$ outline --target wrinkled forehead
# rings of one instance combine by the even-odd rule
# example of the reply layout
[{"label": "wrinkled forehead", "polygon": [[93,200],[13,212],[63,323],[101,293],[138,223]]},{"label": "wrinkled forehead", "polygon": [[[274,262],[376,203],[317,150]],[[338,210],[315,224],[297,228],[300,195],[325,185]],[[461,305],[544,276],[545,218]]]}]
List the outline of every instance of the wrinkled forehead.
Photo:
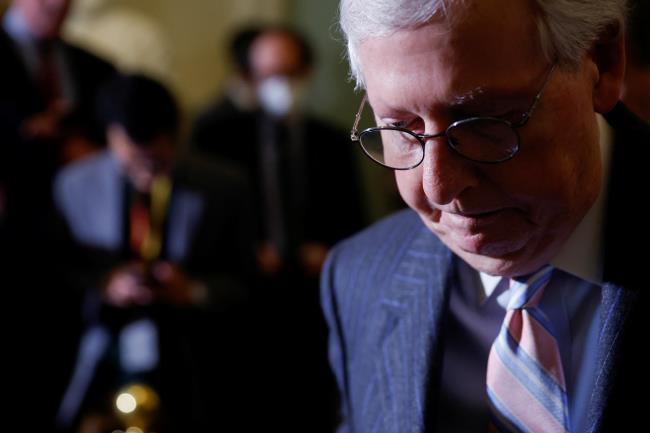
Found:
[{"label": "wrinkled forehead", "polygon": [[[359,44],[358,49],[360,64],[371,104],[373,108],[383,100],[397,101],[434,93],[443,98],[470,95],[477,89],[505,90],[528,87],[532,77],[537,76],[547,62],[543,55],[539,43],[534,11],[529,3],[516,0],[496,0],[489,2],[468,2],[465,9],[456,11],[452,19],[437,18],[422,26],[398,31],[388,35],[367,38]],[[503,5],[498,8],[494,7],[495,2]]]}]

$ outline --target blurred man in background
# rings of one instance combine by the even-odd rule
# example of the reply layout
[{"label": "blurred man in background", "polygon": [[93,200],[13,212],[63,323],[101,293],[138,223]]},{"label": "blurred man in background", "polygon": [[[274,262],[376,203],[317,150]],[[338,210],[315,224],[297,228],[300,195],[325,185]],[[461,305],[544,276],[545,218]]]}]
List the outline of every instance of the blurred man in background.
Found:
[{"label": "blurred man in background", "polygon": [[333,424],[334,384],[326,360],[326,328],[318,304],[318,276],[329,247],[362,226],[365,216],[362,208],[353,149],[346,134],[308,112],[306,108],[306,93],[314,63],[313,51],[304,37],[292,29],[274,26],[257,28],[242,46],[249,49],[239,51],[246,79],[256,98],[237,117],[209,110],[196,122],[192,144],[206,154],[236,162],[250,176],[255,196],[255,224],[251,228],[256,236],[257,264],[261,274],[258,320],[267,337],[261,341],[260,349],[265,373],[262,405],[268,407],[269,424],[282,426],[290,431],[328,431]]},{"label": "blurred man in background", "polygon": [[[177,155],[179,118],[175,101],[167,89],[157,82],[141,75],[119,77],[102,91],[101,106],[107,128],[108,150],[68,166],[56,177],[55,201],[75,242],[69,268],[72,283],[84,290],[84,313],[85,329],[81,339],[75,371],[62,401],[58,420],[61,427],[69,428],[79,422],[89,422],[113,414],[113,400],[121,387],[135,381],[150,386],[160,399],[157,417],[148,427],[157,431],[177,431],[225,428],[225,424],[244,403],[235,397],[246,389],[243,373],[246,359],[237,349],[246,342],[237,316],[248,297],[250,276],[254,266],[248,192],[245,184],[237,174],[221,166]],[[105,428],[119,428],[119,424],[109,424]],[[216,406],[225,412],[215,414]]]},{"label": "blurred man in background", "polygon": [[[359,198],[359,187],[350,146],[344,134],[336,128],[306,112],[305,99],[314,60],[311,48],[303,37],[292,29],[275,27],[245,29],[234,40],[231,51],[238,64],[239,85],[221,103],[205,112],[196,122],[191,141],[197,149],[208,154],[234,161],[242,165],[252,179],[257,199],[258,262],[265,275],[274,276],[294,267],[306,274],[317,275],[329,245],[359,227],[363,219]],[[325,168],[336,165],[337,177],[327,176]],[[345,216],[335,211],[334,203],[348,210]]]},{"label": "blurred man in background", "polygon": [[[50,182],[54,171],[61,165],[84,156],[98,149],[103,142],[103,134],[95,113],[95,102],[98,88],[116,72],[110,64],[87,52],[64,42],[61,38],[61,30],[70,6],[70,0],[14,0],[3,18],[0,34],[0,54],[4,65],[0,73],[0,134],[2,138],[3,174],[6,178],[7,206],[10,215],[15,215],[15,219],[41,214],[49,202]],[[19,168],[31,167],[29,181]]]},{"label": "blurred man in background", "polygon": [[17,371],[25,372],[25,376],[17,374],[17,378],[29,377],[28,385],[14,388],[33,396],[33,386],[40,386],[39,398],[25,406],[42,415],[32,421],[31,428],[42,430],[48,428],[38,424],[51,419],[73,356],[77,324],[76,313],[78,300],[61,286],[58,261],[66,255],[63,251],[53,251],[55,230],[52,226],[52,211],[51,186],[54,173],[63,164],[86,155],[102,146],[103,135],[94,113],[95,100],[99,86],[114,74],[113,66],[95,56],[63,41],[60,35],[70,4],[70,0],[13,0],[2,18],[0,29],[0,206],[0,260],[3,264],[6,304],[26,311],[11,328],[10,339]]},{"label": "blurred man in background", "polygon": [[195,123],[190,141],[200,151],[209,154],[216,152],[220,141],[230,138],[234,138],[234,134],[227,131],[234,130],[247,130],[254,124],[257,111],[259,107],[249,57],[250,46],[262,30],[259,26],[241,28],[231,38],[228,47],[228,51],[231,74],[226,80],[222,94],[207,108],[200,114]]}]

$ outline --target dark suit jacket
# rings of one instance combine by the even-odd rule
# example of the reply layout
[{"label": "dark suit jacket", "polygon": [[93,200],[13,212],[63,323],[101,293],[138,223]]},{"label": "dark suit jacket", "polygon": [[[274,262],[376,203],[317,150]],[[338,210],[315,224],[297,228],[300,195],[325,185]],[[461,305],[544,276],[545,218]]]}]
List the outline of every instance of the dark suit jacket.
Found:
[{"label": "dark suit jacket", "polygon": [[[331,245],[361,228],[364,218],[360,194],[360,186],[353,153],[354,149],[347,136],[336,128],[310,115],[305,115],[290,126],[297,134],[302,152],[301,157],[284,165],[282,173],[284,193],[291,196],[290,183],[298,184],[302,190],[301,196],[285,206],[291,220],[290,226],[291,232],[299,237],[295,242],[314,241]],[[264,201],[263,180],[260,167],[260,142],[268,137],[268,120],[261,111],[241,111],[226,99],[208,108],[196,121],[191,140],[193,146],[202,153],[235,162],[245,169],[251,181],[255,196],[254,202],[260,206]],[[256,209],[259,238],[264,239],[263,228],[264,210],[261,206]]]},{"label": "dark suit jacket", "polygon": [[[215,304],[241,298],[247,289],[246,281],[252,267],[252,239],[249,220],[249,201],[247,183],[234,171],[193,159],[185,159],[178,163],[172,178],[174,185],[167,218],[163,257],[182,266],[190,274],[208,283]],[[86,270],[94,270],[95,274],[86,284],[95,284],[108,271],[124,260],[126,188],[125,180],[116,161],[108,151],[103,152],[65,167],[56,178],[54,188],[55,203],[65,220],[74,240],[84,251],[93,253],[80,257]]]},{"label": "dark suit jacket", "polygon": [[[407,210],[390,217],[336,247],[329,257],[322,279],[322,304],[330,329],[330,362],[337,378],[342,400],[343,432],[365,433],[370,432],[434,432],[438,403],[445,316],[448,308],[448,295],[456,257],[421,222],[414,212]],[[597,360],[598,370],[588,416],[594,432],[641,431],[648,428],[645,413],[648,371],[638,343],[647,339],[648,315],[641,316],[648,304],[646,287],[637,286],[643,267],[633,268],[644,254],[610,241],[604,249],[616,248],[609,256],[616,255],[605,263],[606,281],[603,287],[603,322]],[[625,202],[628,206],[608,207],[608,229],[621,233],[621,227],[612,227],[612,222],[636,217],[629,207],[629,200],[640,200],[631,192],[640,190],[642,171],[624,174],[621,179],[613,179],[613,186],[622,181],[628,188],[610,187],[610,203]],[[624,143],[617,140],[614,167],[622,163],[623,153],[633,159],[636,150],[644,147],[647,155],[648,135],[641,135],[641,129],[623,132],[630,140]],[[615,127],[620,128],[620,122],[637,124],[619,105],[609,116]],[[644,229],[637,221],[631,221],[623,231],[635,240]]]},{"label": "dark suit jacket", "polygon": [[[36,84],[33,80],[14,41],[0,28],[0,57],[2,64],[0,71],[0,183],[6,191],[6,236],[14,238],[9,243],[13,245],[21,242],[21,237],[28,236],[41,241],[48,235],[40,219],[51,210],[51,181],[59,165],[60,149],[56,144],[25,138],[21,132],[21,126],[25,120],[45,110],[46,104]],[[97,143],[103,143],[103,129],[95,115],[95,100],[100,86],[116,72],[110,64],[81,49],[62,42],[63,55],[70,80],[72,109],[65,121],[66,127]]]},{"label": "dark suit jacket", "polygon": [[[261,416],[254,417],[254,430],[265,429],[270,425],[282,425],[286,432],[303,431],[308,424],[313,433],[332,431],[336,387],[328,367],[326,351],[327,344],[326,327],[318,303],[318,278],[304,273],[297,259],[300,245],[306,242],[318,242],[330,246],[362,227],[363,215],[352,144],[343,132],[308,115],[292,125],[300,155],[293,155],[293,159],[284,152],[280,175],[283,192],[286,234],[285,265],[281,272],[272,276],[263,276],[260,281],[253,326],[261,331],[262,336],[255,345],[265,362],[257,368],[260,378],[255,397],[247,403]],[[268,197],[261,166],[261,141],[271,139],[270,134],[283,132],[274,129],[268,118],[258,111],[242,112],[226,99],[210,108],[198,119],[193,132],[192,145],[204,154],[238,163],[250,177],[254,193],[257,241],[270,239],[264,228],[267,218],[263,204]]]},{"label": "dark suit jacket", "polygon": [[[243,405],[240,394],[248,390],[249,358],[245,349],[250,340],[247,331],[247,306],[253,265],[253,240],[250,227],[249,192],[247,185],[238,173],[226,167],[187,157],[178,163],[172,177],[173,187],[164,234],[162,258],[179,264],[188,275],[205,283],[208,289],[208,301],[193,309],[154,304],[143,313],[155,321],[159,330],[160,362],[152,377],[163,402],[163,414],[173,430],[215,431],[235,419],[235,412]],[[126,255],[126,182],[116,162],[108,150],[66,166],[56,178],[54,188],[55,202],[76,245],[67,256],[70,285],[86,291],[84,311],[88,329],[98,323],[118,334],[121,326],[144,311],[112,308],[99,303],[99,284],[112,269],[130,259]],[[110,362],[110,356],[104,355],[97,370],[108,373],[97,373],[85,396],[91,399],[117,385],[111,381],[116,369]],[[225,412],[215,414],[216,407]]]},{"label": "dark suit jacket", "polygon": [[[75,298],[60,285],[57,260],[65,254],[55,249],[51,224],[52,218],[51,183],[58,161],[56,147],[20,136],[20,127],[25,119],[43,110],[44,104],[12,40],[0,28],[0,190],[0,200],[4,199],[0,213],[0,257],[5,281],[21,281],[16,287],[5,284],[5,305],[22,308],[30,313],[21,316],[12,333],[12,342],[7,344],[15,354],[13,371],[22,372],[14,376],[23,380],[28,376],[34,383],[49,384],[41,387],[40,397],[31,410],[42,415],[34,425],[35,430],[47,431],[48,427],[38,425],[53,415],[73,358],[76,339]],[[95,138],[100,133],[92,116],[96,90],[102,81],[114,72],[112,66],[83,50],[64,44],[64,53],[69,64],[78,108],[70,118],[70,125],[84,129]],[[45,358],[49,368],[42,368]]]},{"label": "dark suit jacket", "polygon": [[[27,118],[46,109],[45,102],[39,91],[38,86],[33,80],[14,41],[0,28],[0,56],[4,65],[0,70],[0,106],[2,133],[6,132],[4,128],[8,128],[16,133],[21,122]],[[103,130],[99,124],[95,115],[96,108],[95,100],[98,88],[115,74],[115,68],[107,62],[92,54],[78,47],[69,44],[65,42],[61,42],[67,70],[70,74],[71,95],[73,107],[73,111],[71,115],[78,126],[82,128],[84,133],[90,134],[94,138],[103,141]]]}]

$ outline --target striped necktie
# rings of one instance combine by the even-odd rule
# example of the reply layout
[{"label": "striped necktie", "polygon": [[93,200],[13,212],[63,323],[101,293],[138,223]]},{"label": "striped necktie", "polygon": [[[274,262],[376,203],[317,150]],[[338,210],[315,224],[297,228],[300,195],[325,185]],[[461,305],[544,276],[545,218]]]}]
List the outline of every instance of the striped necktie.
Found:
[{"label": "striped necktie", "polygon": [[503,433],[569,433],[569,422],[566,386],[558,344],[550,323],[538,306],[546,285],[551,277],[552,267],[546,266],[525,281],[510,280],[511,295],[503,325],[493,344],[489,355],[487,371],[487,393],[493,424],[490,428]]}]

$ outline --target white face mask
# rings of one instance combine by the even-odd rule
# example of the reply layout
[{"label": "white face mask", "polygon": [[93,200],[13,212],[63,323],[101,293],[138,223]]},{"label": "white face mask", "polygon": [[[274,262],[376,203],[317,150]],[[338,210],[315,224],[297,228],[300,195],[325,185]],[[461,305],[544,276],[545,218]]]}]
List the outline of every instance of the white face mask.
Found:
[{"label": "white face mask", "polygon": [[271,114],[282,118],[300,106],[304,98],[305,85],[301,82],[292,80],[283,76],[273,76],[260,82],[257,86],[257,93],[260,104],[264,110]]}]

